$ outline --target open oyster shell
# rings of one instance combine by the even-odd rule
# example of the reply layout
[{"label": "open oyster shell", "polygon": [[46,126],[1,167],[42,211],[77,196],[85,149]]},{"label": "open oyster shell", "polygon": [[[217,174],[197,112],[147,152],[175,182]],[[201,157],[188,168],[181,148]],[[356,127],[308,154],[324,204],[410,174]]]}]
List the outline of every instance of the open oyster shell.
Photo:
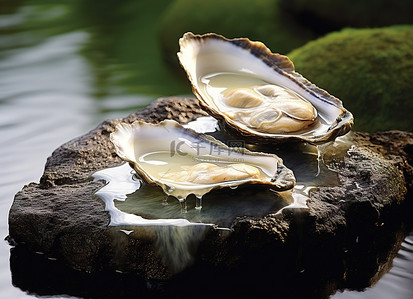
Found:
[{"label": "open oyster shell", "polygon": [[272,53],[262,42],[253,42],[246,38],[234,39],[228,39],[216,34],[195,35],[189,32],[180,39],[180,51],[177,55],[182,66],[191,82],[194,93],[204,107],[216,118],[224,121],[226,128],[232,132],[242,136],[250,143],[278,143],[296,141],[301,141],[317,144],[333,140],[338,136],[343,135],[349,131],[353,124],[353,115],[344,108],[341,101],[324,90],[317,87],[295,71],[293,63],[286,56]]},{"label": "open oyster shell", "polygon": [[118,124],[115,131],[109,136],[115,147],[116,153],[123,159],[131,164],[138,174],[145,182],[159,185],[168,194],[180,199],[186,198],[190,194],[195,194],[198,198],[213,189],[227,187],[235,187],[242,184],[258,184],[265,185],[277,191],[287,190],[293,188],[295,184],[294,173],[282,164],[282,160],[275,155],[255,152],[242,148],[231,148],[211,137],[203,134],[199,134],[192,130],[184,128],[176,122],[171,120],[165,120],[156,125],[136,120],[133,124],[122,123]]}]

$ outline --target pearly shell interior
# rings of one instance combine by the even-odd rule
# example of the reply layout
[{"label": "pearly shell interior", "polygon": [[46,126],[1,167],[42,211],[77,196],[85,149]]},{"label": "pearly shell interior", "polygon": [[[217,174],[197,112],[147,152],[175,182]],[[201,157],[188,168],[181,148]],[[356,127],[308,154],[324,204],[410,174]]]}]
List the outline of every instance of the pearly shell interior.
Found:
[{"label": "pearly shell interior", "polygon": [[201,103],[211,115],[223,121],[229,130],[246,138],[248,142],[258,143],[262,142],[271,143],[302,141],[317,144],[330,141],[348,132],[353,124],[353,115],[344,108],[341,101],[313,84],[296,72],[293,64],[286,56],[272,53],[262,42],[253,42],[246,38],[234,39],[227,39],[217,34],[196,35],[192,33],[186,33],[180,40],[180,51],[177,55],[191,82],[194,93]]},{"label": "pearly shell interior", "polygon": [[123,159],[131,163],[138,174],[144,181],[161,186],[164,192],[179,199],[184,198],[191,194],[201,197],[206,193],[214,189],[226,187],[234,187],[244,184],[256,184],[267,185],[275,190],[284,190],[291,189],[296,182],[291,170],[282,165],[282,160],[275,155],[251,152],[242,148],[231,148],[209,136],[197,133],[189,129],[184,128],[176,122],[171,120],[165,120],[157,125],[138,121],[132,124],[122,123],[117,125],[115,131],[110,137],[115,147],[117,154]]},{"label": "pearly shell interior", "polygon": [[201,78],[201,86],[206,94],[213,98],[218,110],[227,117],[234,121],[241,123],[245,126],[263,133],[276,134],[292,133],[302,131],[306,129],[317,122],[317,111],[311,103],[298,94],[290,90],[274,84],[270,84],[257,77],[230,73],[219,73],[205,76]]}]

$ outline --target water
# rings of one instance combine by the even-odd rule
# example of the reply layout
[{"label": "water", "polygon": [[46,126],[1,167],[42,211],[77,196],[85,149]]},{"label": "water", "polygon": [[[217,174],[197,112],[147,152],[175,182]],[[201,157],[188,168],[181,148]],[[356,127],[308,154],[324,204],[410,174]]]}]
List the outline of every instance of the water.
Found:
[{"label": "water", "polygon": [[181,201],[171,196],[167,196],[160,187],[146,184],[142,184],[134,179],[135,175],[128,164],[124,164],[118,167],[110,168],[94,173],[94,179],[103,179],[109,183],[96,193],[106,204],[106,209],[110,212],[111,218],[110,226],[139,225],[167,225],[182,226],[202,224],[212,224],[222,228],[229,228],[233,220],[238,216],[254,216],[258,217],[266,215],[271,211],[277,211],[284,207],[288,206],[289,201],[285,199],[290,195],[283,191],[282,196],[266,188],[245,188],[241,187],[234,189],[228,188],[219,192],[212,192],[201,197],[190,195],[184,202],[186,211],[182,210]]},{"label": "water", "polygon": [[[281,215],[283,210],[290,208],[307,208],[306,203],[311,189],[317,186],[338,185],[339,183],[336,171],[327,168],[320,159],[321,155],[319,149],[310,145],[300,145],[292,149],[290,145],[283,153],[280,147],[276,150],[254,146],[257,151],[281,153],[286,160],[290,160],[295,170],[299,170],[297,185],[293,190],[278,192],[270,188],[261,186],[249,187],[235,185],[228,188],[207,193],[211,188],[202,193],[190,184],[184,197],[174,193],[177,189],[183,189],[176,184],[159,186],[142,183],[133,169],[126,163],[120,166],[106,169],[99,171],[93,175],[95,179],[107,181],[106,185],[96,193],[105,203],[106,208],[111,216],[110,226],[127,225],[159,225],[188,226],[198,224],[214,225],[220,228],[229,228],[236,217],[241,216],[261,217],[270,213]],[[144,133],[148,129],[155,129],[151,126],[141,127],[139,138],[146,138],[139,144],[145,144],[150,152],[143,155],[138,148],[132,151],[133,155],[127,159],[140,161],[140,168],[150,171],[152,177],[156,180],[156,173],[179,169],[184,164],[200,163],[196,160],[199,155],[208,154],[208,146],[196,150],[190,145],[186,150],[196,156],[170,155],[169,146],[176,140],[191,139],[185,141],[185,145],[191,144],[193,136],[181,135],[186,131],[176,130],[173,122],[165,140],[152,142],[153,133]],[[185,127],[216,136],[222,143],[232,138],[218,129],[216,120],[211,117],[206,117],[187,123]],[[333,147],[343,156],[349,147],[348,137],[341,137],[336,142],[325,146],[325,148]],[[248,161],[248,157],[242,153],[232,153],[242,158],[243,162]],[[206,128],[199,128],[199,122],[207,124]],[[167,147],[167,151],[159,152],[163,145]],[[266,168],[274,163],[261,163]],[[119,132],[119,138],[129,139]],[[123,149],[124,155],[128,156],[128,150]],[[163,131],[164,127],[154,128]],[[228,157],[224,152],[222,159]],[[274,169],[269,172],[275,173]]]},{"label": "water", "polygon": [[[161,192],[162,196],[164,194],[161,190],[155,189],[150,186],[141,186],[142,184],[136,176],[135,172],[131,170],[130,165],[127,163],[117,167],[102,170],[94,174],[94,179],[107,181],[107,183],[104,187],[96,192],[96,195],[100,197],[105,203],[105,209],[109,211],[111,219],[109,226],[122,226],[133,225],[137,226],[162,225],[168,225],[181,226],[190,225],[191,223],[185,219],[158,219],[163,217],[158,217],[155,219],[146,219],[139,215],[140,213],[125,213],[115,205],[115,201],[124,201],[128,198],[128,194],[136,193],[137,190],[145,195],[138,194],[137,197],[143,197],[144,205],[150,205],[155,203],[156,191]],[[144,190],[148,188],[153,191],[146,196]],[[163,200],[159,202],[160,205],[167,206],[167,202]],[[135,208],[132,202],[132,209]],[[138,204],[136,208],[140,208]]]},{"label": "water", "polygon": [[[131,151],[121,145],[130,143],[129,132],[130,126],[118,127],[115,141],[121,151],[120,155],[131,161],[139,161],[139,166],[135,169],[143,169],[150,178],[159,185],[143,183],[128,163],[96,172],[93,176],[95,180],[103,180],[108,183],[95,193],[105,202],[105,208],[110,214],[110,227],[130,228],[130,230],[119,229],[132,238],[139,235],[139,231],[151,227],[150,235],[154,237],[156,250],[167,264],[170,271],[179,272],[188,267],[194,260],[194,248],[198,247],[208,229],[230,230],[235,218],[244,216],[262,217],[271,213],[281,217],[286,209],[308,209],[306,203],[310,190],[319,184],[338,185],[337,173],[325,167],[321,167],[320,155],[317,148],[307,145],[308,150],[299,149],[300,155],[294,150],[283,154],[300,164],[304,165],[304,169],[316,169],[311,172],[306,172],[294,190],[279,192],[268,187],[259,186],[230,185],[238,181],[232,180],[225,183],[229,188],[211,191],[209,180],[195,185],[191,182],[180,181],[174,183],[167,175],[188,165],[205,165],[203,158],[213,158],[215,164],[219,165],[238,157],[244,163],[252,163],[271,176],[277,170],[270,165],[277,165],[277,161],[272,158],[267,162],[248,156],[247,152],[233,152],[231,156],[227,155],[227,149],[223,149],[221,155],[211,156],[206,141],[202,147],[195,149],[192,144],[198,141],[181,128],[177,128],[175,123],[169,121],[158,127],[150,125],[139,127],[139,135],[134,134],[134,144],[145,144],[145,148],[139,147]],[[210,126],[210,131],[204,128],[200,131],[221,136],[221,143],[233,138],[218,130],[216,124]],[[178,155],[170,145],[179,140],[184,140],[187,147]],[[187,128],[197,128],[199,122],[212,123],[217,121],[205,118],[186,124]],[[349,142],[341,142],[348,145],[341,150],[345,152],[349,146]],[[160,141],[155,136],[167,136]],[[310,149],[315,149],[315,155]],[[163,174],[158,179],[158,173]],[[208,168],[208,174],[212,169]]]},{"label": "water", "polygon": [[[91,56],[96,53],[94,40],[98,40],[99,36],[75,24],[74,18],[75,2],[59,1],[58,6],[48,1],[28,1],[23,5],[20,1],[0,2],[1,14],[0,14],[0,186],[0,235],[4,238],[8,233],[7,217],[14,196],[26,183],[39,181],[47,157],[61,144],[92,129],[104,119],[123,116],[149,103],[158,96],[154,91],[164,82],[155,82],[144,96],[126,92],[131,87],[117,78],[108,78],[91,62]],[[9,263],[10,247],[4,240],[0,246],[0,298],[34,298],[36,294],[29,294],[13,286],[11,276]],[[133,74],[139,77],[135,72],[124,69],[123,73],[114,73],[111,77],[119,77]],[[88,17],[101,12],[88,11]],[[174,95],[179,89],[184,91],[185,87],[175,88]],[[115,68],[112,63],[105,66]]]},{"label": "water", "polygon": [[[169,1],[126,1],[122,2],[96,1],[39,1],[2,1],[0,5],[0,205],[0,236],[5,237],[8,233],[7,216],[15,193],[30,182],[38,182],[47,157],[61,144],[88,131],[105,119],[124,116],[147,104],[158,96],[176,95],[191,92],[186,84],[181,84],[162,66],[159,49],[153,47],[156,43],[156,27],[148,24],[156,24],[157,18]],[[13,286],[9,260],[11,248],[5,240],[0,245],[0,298],[32,298],[43,296],[69,297],[59,286],[69,283],[82,285],[86,288],[94,289],[97,294],[102,294],[99,288],[93,288],[94,280],[84,278],[73,280],[76,274],[70,272],[71,276],[60,276],[50,272],[45,281],[36,281],[36,268],[14,268],[14,281],[26,271],[32,271],[34,284],[26,286],[24,290]],[[393,262],[393,268],[373,287],[363,292],[346,291],[332,297],[341,298],[412,298],[413,273],[413,235],[406,238],[402,248]],[[196,202],[194,198],[188,205],[188,211],[195,210]],[[99,277],[109,286],[111,276]],[[35,283],[43,285],[44,292],[38,292]],[[117,14],[125,4],[129,5],[123,14]],[[39,255],[28,255],[27,263]],[[207,202],[202,200],[202,211],[206,210]],[[145,40],[146,47],[139,47],[141,40]],[[82,297],[82,292],[74,292],[74,296]],[[51,294],[50,289],[58,289]],[[124,282],[131,284],[134,280]]]}]

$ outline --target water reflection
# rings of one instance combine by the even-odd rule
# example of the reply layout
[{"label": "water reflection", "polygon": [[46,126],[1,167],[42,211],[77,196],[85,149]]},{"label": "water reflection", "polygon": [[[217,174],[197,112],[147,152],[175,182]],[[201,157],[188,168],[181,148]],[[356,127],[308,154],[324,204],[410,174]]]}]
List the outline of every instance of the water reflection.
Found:
[{"label": "water reflection", "polygon": [[[196,209],[196,196],[190,196],[187,200],[187,211],[182,214],[180,203],[175,198],[169,197],[166,201],[163,191],[158,188],[155,189],[151,186],[145,186],[129,196],[127,201],[117,203],[117,207],[124,210],[141,214],[149,218],[154,217],[154,210],[157,210],[156,216],[163,218],[179,218],[184,217],[192,222],[201,223],[213,223],[221,227],[225,227],[229,228],[237,216],[244,216],[261,217],[272,211],[277,211],[288,204],[280,197],[268,190],[258,189],[253,190],[240,187],[235,190],[221,190],[221,192],[212,192],[202,198],[202,209]],[[152,194],[156,193],[155,198],[150,198],[144,194],[148,192]]]},{"label": "water reflection", "polygon": [[154,1],[136,1],[132,0],[116,1],[101,1],[86,0],[77,2],[74,6],[74,12],[82,26],[90,33],[91,37],[82,52],[92,65],[95,71],[94,82],[95,90],[94,97],[99,98],[112,94],[134,93],[139,94],[148,94],[157,96],[190,93],[189,84],[177,78],[176,73],[181,73],[180,68],[173,74],[164,66],[160,49],[157,24],[162,12],[170,5],[170,0]]},{"label": "water reflection", "polygon": [[263,189],[239,188],[235,190],[227,190],[219,192],[212,192],[202,198],[202,209],[196,209],[196,196],[189,196],[186,201],[187,211],[183,213],[180,202],[172,197],[166,197],[164,192],[159,188],[154,186],[144,185],[143,187],[128,196],[126,201],[116,201],[116,207],[121,210],[130,213],[138,214],[148,219],[166,218],[171,219],[185,218],[193,223],[212,223],[221,227],[225,227],[229,228],[236,217],[241,216],[248,216],[261,217],[272,211],[276,211],[288,205],[281,197],[267,189]]},{"label": "water reflection", "polygon": [[360,291],[348,290],[336,293],[332,298],[337,299],[356,299],[361,298],[365,299],[386,298],[413,298],[413,290],[412,286],[413,272],[413,233],[411,232],[404,240],[401,245],[401,248],[394,260],[389,262],[388,267],[392,267],[387,274],[386,274],[379,280],[372,284],[378,283],[373,287],[359,290]]},{"label": "water reflection", "polygon": [[[106,208],[111,216],[111,225],[167,225],[180,226],[198,224],[213,224],[222,227],[230,228],[237,217],[249,216],[254,217],[262,217],[268,214],[279,214],[286,209],[297,208],[307,208],[306,203],[311,189],[317,186],[335,186],[339,184],[337,172],[329,169],[322,159],[325,155],[330,164],[335,155],[343,157],[352,143],[350,137],[346,136],[324,146],[322,150],[314,146],[306,144],[301,144],[273,147],[253,145],[246,145],[255,151],[270,152],[282,156],[290,169],[297,174],[297,185],[293,191],[277,192],[264,187],[253,186],[239,186],[235,188],[226,188],[208,193],[201,199],[190,195],[186,200],[178,202],[174,197],[168,197],[159,187],[141,183],[136,174],[130,168],[128,164],[102,170],[94,174],[94,178],[107,181],[107,185],[96,193],[105,203]],[[205,118],[188,123],[184,126],[212,135],[222,142],[227,143],[234,138],[218,128],[215,119]],[[204,127],[199,128],[199,123],[207,124],[208,130]],[[328,150],[332,146],[334,151]],[[335,153],[333,158],[330,154]]]},{"label": "water reflection", "polygon": [[[105,29],[99,34],[95,34],[95,28],[102,25],[86,24],[90,16],[102,13],[93,10],[80,16],[77,7],[84,1],[70,0],[55,1],[43,0],[29,1],[12,0],[0,0],[0,137],[0,200],[0,231],[3,238],[8,234],[7,215],[15,193],[21,189],[24,184],[38,180],[42,173],[47,156],[56,148],[67,141],[88,131],[105,119],[123,116],[149,103],[158,95],[171,95],[166,92],[171,86],[171,91],[176,93],[187,88],[184,84],[172,87],[174,78],[165,71],[162,77],[145,77],[145,65],[132,64],[131,60],[137,59],[131,47],[129,59],[121,53],[122,62],[118,62],[118,57],[114,53],[102,54],[105,50],[95,44],[105,35]],[[27,279],[40,278],[32,285],[17,284],[22,289],[12,286],[9,265],[9,245],[3,241],[0,251],[0,298],[23,298],[37,296],[25,294],[21,289],[32,293],[44,294],[49,291],[42,291],[40,285],[47,290],[55,288],[55,292],[47,293],[55,295],[64,294],[69,292],[59,287],[63,284],[52,277],[39,281],[46,276],[36,276],[36,269],[29,269],[24,265],[13,273],[13,280],[18,282],[19,273],[23,276],[31,272]],[[125,24],[135,18],[136,6],[130,1],[132,8],[128,20],[117,17],[114,11],[107,10],[113,16],[106,19],[109,28],[112,24],[112,20],[119,24]],[[122,39],[126,46],[129,38],[144,40],[132,27],[130,37]],[[104,77],[109,73],[111,79],[97,83],[99,77]],[[149,93],[130,94],[140,89]],[[105,58],[92,63],[93,58],[101,56]],[[161,62],[157,61],[152,64],[161,69]],[[119,31],[113,32],[111,39],[119,35]],[[146,56],[145,63],[151,65],[150,59]],[[131,80],[127,82],[118,79],[127,77]],[[99,1],[110,5],[112,1]],[[80,292],[71,295],[80,296],[84,293]],[[146,29],[154,30],[152,26],[145,26]],[[150,55],[151,59],[156,60],[156,55]],[[141,80],[134,79],[139,75]],[[119,41],[114,45],[119,46]]]},{"label": "water reflection", "polygon": [[[229,188],[205,195],[202,200],[202,209],[197,204],[197,198],[191,194],[186,201],[186,207],[184,211],[181,204],[175,197],[169,197],[158,187],[141,183],[127,163],[120,166],[102,170],[94,174],[95,180],[104,180],[108,183],[96,193],[105,203],[106,208],[111,216],[110,226],[140,226],[144,225],[148,226],[159,225],[186,226],[200,224],[214,224],[220,227],[229,228],[236,217],[243,216],[261,217],[269,213],[277,211],[294,203],[290,192],[277,193],[265,188],[260,187],[251,188],[241,187],[234,189]],[[303,203],[298,207],[304,207]]]},{"label": "water reflection", "polygon": [[[403,205],[400,209],[392,212],[403,217],[400,218],[390,215],[385,227],[379,227],[373,234],[380,233],[382,240],[379,247],[368,238],[361,237],[357,243],[350,242],[343,248],[341,242],[331,242],[327,244],[311,233],[311,220],[301,215],[290,215],[293,219],[289,228],[297,232],[289,241],[292,245],[287,248],[279,248],[282,256],[276,254],[269,260],[267,253],[250,257],[241,268],[236,268],[231,271],[214,268],[198,259],[192,268],[168,281],[144,280],[134,275],[102,271],[89,274],[72,270],[59,261],[48,259],[44,256],[27,251],[23,245],[12,249],[11,264],[14,284],[22,289],[42,295],[66,294],[89,298],[127,298],[136,294],[147,295],[167,295],[194,296],[200,293],[210,296],[223,295],[258,295],[267,296],[274,295],[274,287],[281,298],[327,298],[338,288],[348,287],[362,290],[371,284],[375,284],[392,265],[392,261],[396,253],[395,249],[402,245],[406,254],[411,248],[411,235],[402,243],[405,233],[404,219],[406,215],[399,213],[408,207]],[[183,227],[169,227],[165,229],[149,228],[151,237],[158,240],[157,247],[163,252],[167,262],[179,267],[193,261],[195,248],[193,242],[195,236],[203,238],[203,232],[195,231],[191,234]],[[122,235],[126,245],[129,238],[139,237],[141,234],[148,235],[147,231],[140,231],[142,227],[117,228],[112,227],[108,233]],[[412,261],[402,255],[398,258],[407,268],[396,274],[407,280],[411,272],[408,264]],[[337,294],[338,298],[358,298],[372,293],[368,290],[364,292],[346,292]],[[410,287],[397,282],[398,293],[410,295]],[[261,269],[265,259],[268,265],[276,265],[270,275]],[[348,238],[353,238],[355,232],[360,233],[360,229],[350,229]],[[208,256],[207,249],[203,249],[200,245],[200,256]],[[120,241],[119,251],[128,248]],[[248,266],[249,275],[245,275],[244,266]],[[243,254],[243,248],[239,248],[239,254]],[[381,293],[378,298],[385,298]]]}]

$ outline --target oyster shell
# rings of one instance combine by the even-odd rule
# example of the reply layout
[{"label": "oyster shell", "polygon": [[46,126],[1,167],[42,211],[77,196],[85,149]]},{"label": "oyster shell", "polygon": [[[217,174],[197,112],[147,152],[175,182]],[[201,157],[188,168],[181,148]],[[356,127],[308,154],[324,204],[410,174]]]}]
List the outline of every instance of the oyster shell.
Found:
[{"label": "oyster shell", "polygon": [[233,187],[243,184],[256,184],[267,185],[273,189],[279,191],[290,189],[295,185],[295,179],[291,170],[283,166],[281,159],[274,155],[270,154],[252,152],[242,148],[231,148],[209,136],[184,128],[176,122],[171,120],[165,120],[156,125],[136,120],[133,124],[122,123],[118,124],[115,131],[109,136],[115,147],[116,153],[123,159],[129,162],[145,182],[159,185],[168,194],[180,199],[185,198],[190,194],[195,194],[198,198],[213,189],[227,187]]},{"label": "oyster shell", "polygon": [[201,103],[209,112],[213,116],[223,121],[228,129],[247,138],[248,142],[257,143],[277,143],[295,141],[303,141],[315,144],[327,142],[347,133],[353,125],[353,115],[344,108],[341,101],[324,90],[317,87],[295,71],[293,63],[286,56],[272,53],[262,42],[253,42],[246,38],[234,39],[228,39],[216,34],[195,35],[189,32],[180,39],[180,51],[177,55],[182,66],[191,82],[194,93]]}]

